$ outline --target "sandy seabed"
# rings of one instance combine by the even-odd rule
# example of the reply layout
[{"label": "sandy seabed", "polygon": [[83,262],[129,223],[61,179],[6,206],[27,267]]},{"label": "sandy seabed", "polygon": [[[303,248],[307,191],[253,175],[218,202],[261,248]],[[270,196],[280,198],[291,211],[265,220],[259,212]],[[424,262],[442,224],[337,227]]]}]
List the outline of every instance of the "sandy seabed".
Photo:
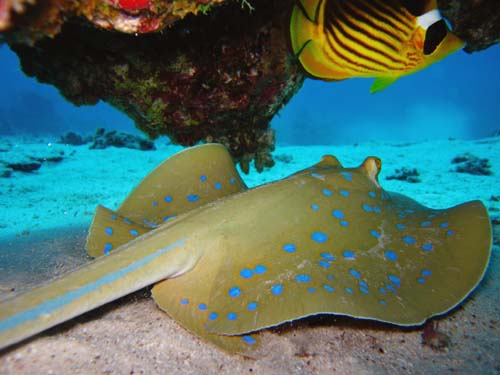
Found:
[{"label": "sandy seabed", "polygon": [[[0,374],[314,374],[500,374],[500,335],[499,328],[500,306],[499,247],[494,247],[488,272],[474,294],[453,311],[433,320],[439,323],[439,331],[447,335],[450,341],[448,347],[438,350],[422,344],[423,327],[403,328],[380,323],[335,316],[317,316],[264,331],[262,357],[250,359],[228,354],[192,335],[158,309],[145,289],[81,316],[0,353]],[[0,179],[0,298],[10,295],[13,289],[21,291],[88,261],[83,246],[87,229],[97,203],[115,209],[136,184],[160,162],[182,148],[176,146],[158,145],[158,150],[146,152],[124,149],[89,150],[87,146],[69,146],[52,144],[45,140],[14,138],[3,140],[11,145],[0,149],[0,160],[31,156],[44,157],[63,153],[63,161],[56,163],[45,162],[35,173],[15,173],[9,178]],[[281,155],[274,168],[261,174],[253,173],[243,177],[250,187],[281,178],[317,162],[323,154],[334,154],[346,166],[359,165],[367,155],[382,157],[383,165],[380,181],[385,189],[403,193],[430,207],[441,208],[479,198],[486,204],[492,216],[500,217],[500,137],[473,141],[434,141],[398,144],[381,142],[342,146],[296,146],[277,147],[274,155]],[[492,163],[493,176],[478,176],[453,172],[452,158],[467,151]],[[400,167],[418,168],[421,183],[384,179]]]}]

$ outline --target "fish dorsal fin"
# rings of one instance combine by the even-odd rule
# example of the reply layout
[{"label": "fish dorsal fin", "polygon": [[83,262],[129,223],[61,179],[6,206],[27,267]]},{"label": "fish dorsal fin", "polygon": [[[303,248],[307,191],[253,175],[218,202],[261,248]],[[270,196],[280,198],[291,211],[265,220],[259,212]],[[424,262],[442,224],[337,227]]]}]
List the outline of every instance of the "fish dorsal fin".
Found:
[{"label": "fish dorsal fin", "polygon": [[99,205],[96,210],[89,231],[85,247],[89,255],[93,257],[98,257],[106,254],[124,244],[151,230],[151,228],[144,226],[129,219],[118,213]]},{"label": "fish dorsal fin", "polygon": [[373,82],[370,88],[370,93],[374,94],[382,90],[383,90],[398,80],[399,78],[398,76],[394,76],[392,77],[377,77]]},{"label": "fish dorsal fin", "polygon": [[226,196],[241,192],[248,189],[236,169],[233,161],[226,148],[219,144],[207,144],[184,150],[167,159],[144,178],[140,184],[131,192],[117,211],[121,215],[135,222],[155,226],[173,217]]}]

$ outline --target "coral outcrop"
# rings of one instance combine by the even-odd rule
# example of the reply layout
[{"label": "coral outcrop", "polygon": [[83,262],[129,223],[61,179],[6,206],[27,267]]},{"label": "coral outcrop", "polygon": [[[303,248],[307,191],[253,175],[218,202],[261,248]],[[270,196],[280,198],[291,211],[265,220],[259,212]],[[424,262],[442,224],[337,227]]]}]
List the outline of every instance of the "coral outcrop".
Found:
[{"label": "coral outcrop", "polygon": [[454,32],[467,43],[464,51],[471,52],[478,51],[500,42],[500,1],[496,0],[438,0],[439,7],[454,27]]},{"label": "coral outcrop", "polygon": [[19,55],[23,69],[28,75],[37,77],[39,81],[54,84],[67,99],[78,105],[95,104],[99,99],[110,103],[133,118],[137,126],[152,138],[167,134],[177,144],[192,145],[200,141],[219,142],[227,146],[244,171],[248,171],[250,161],[255,160],[255,166],[259,171],[274,164],[271,153],[274,147],[274,134],[269,128],[270,120],[301,86],[304,77],[299,65],[295,63],[288,47],[288,15],[281,0],[257,0],[252,2],[254,13],[236,1],[214,8],[209,14],[187,17],[162,32],[139,36],[117,33],[89,27],[78,22],[68,22],[56,37],[38,40],[35,48],[22,43],[10,43],[12,49]]}]

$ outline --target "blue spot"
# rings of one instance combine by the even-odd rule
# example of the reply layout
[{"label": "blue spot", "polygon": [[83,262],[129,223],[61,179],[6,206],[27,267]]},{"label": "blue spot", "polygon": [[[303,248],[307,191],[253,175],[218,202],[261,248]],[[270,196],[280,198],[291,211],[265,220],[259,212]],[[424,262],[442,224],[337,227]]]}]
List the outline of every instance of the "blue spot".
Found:
[{"label": "blue spot", "polygon": [[131,229],[130,232],[131,235],[135,237],[139,235],[138,231],[134,229]]},{"label": "blue spot", "polygon": [[359,284],[361,287],[368,288],[368,284],[364,281],[363,280],[359,280]]},{"label": "blue spot", "polygon": [[229,181],[230,181],[231,184],[234,184],[235,182],[235,178],[233,177],[231,177]]},{"label": "blue spot", "polygon": [[218,318],[218,314],[215,312],[211,312],[209,315],[208,319],[212,321]]},{"label": "blue spot", "polygon": [[346,287],[344,288],[347,293],[352,294],[353,294],[353,292],[351,288]]},{"label": "blue spot", "polygon": [[157,205],[158,207],[158,202],[157,201],[153,201],[152,204],[152,206],[156,207]]},{"label": "blue spot", "polygon": [[370,230],[370,234],[374,237],[378,239],[380,237],[380,233],[378,231],[374,230]]},{"label": "blue spot", "polygon": [[351,194],[347,191],[345,190],[341,190],[339,191],[340,195],[341,195],[345,197],[347,197]]},{"label": "blue spot", "polygon": [[391,250],[385,250],[385,255],[387,259],[388,260],[392,261],[396,261],[397,260],[397,256],[396,252],[395,252]]},{"label": "blue spot", "polygon": [[257,265],[254,269],[254,273],[259,274],[264,274],[267,270],[267,268],[263,265]]},{"label": "blue spot", "polygon": [[227,319],[233,321],[237,319],[237,314],[235,312],[231,312],[227,314]]},{"label": "blue spot", "polygon": [[331,261],[335,260],[335,258],[331,253],[325,252],[323,252],[320,254],[322,258],[326,259],[327,261]]},{"label": "blue spot", "polygon": [[343,254],[344,258],[349,259],[347,260],[352,260],[356,259],[356,256],[354,252],[349,250],[345,250],[344,252],[343,250]]},{"label": "blue spot", "polygon": [[365,294],[370,294],[369,290],[365,287],[361,286],[359,287],[361,288],[359,288],[361,292],[363,292]]},{"label": "blue spot", "polygon": [[108,254],[112,249],[112,244],[108,243],[106,243],[104,247],[103,252],[104,254]]},{"label": "blue spot", "polygon": [[425,283],[426,281],[426,279],[424,278],[419,277],[418,279],[417,277],[417,282],[421,283]]},{"label": "blue spot", "polygon": [[423,227],[428,227],[432,224],[431,223],[430,221],[425,221],[421,223],[420,226]]},{"label": "blue spot", "polygon": [[185,299],[181,299],[180,303],[183,305],[187,305],[189,302],[189,300],[184,298]]},{"label": "blue spot", "polygon": [[340,172],[340,173],[346,180],[351,181],[352,181],[352,174],[348,172]]},{"label": "blue spot", "polygon": [[207,180],[207,176],[205,175],[201,175],[200,177],[200,181],[203,182]]},{"label": "blue spot", "polygon": [[383,212],[382,211],[378,206],[374,206],[376,207],[373,207],[373,211],[378,214],[379,213]]},{"label": "blue spot", "polygon": [[219,182],[215,182],[214,184],[214,188],[218,190],[221,190],[222,188],[222,184]]},{"label": "blue spot", "polygon": [[434,247],[433,246],[431,243],[425,243],[422,247],[423,250],[426,251],[432,251]]},{"label": "blue spot", "polygon": [[413,214],[415,211],[412,209],[407,209],[404,211],[410,214]]},{"label": "blue spot", "polygon": [[173,199],[172,196],[168,195],[164,197],[164,201],[168,203],[172,202]]},{"label": "blue spot", "polygon": [[208,310],[207,309],[207,305],[205,303],[201,303],[198,305],[198,309],[202,311]]},{"label": "blue spot", "polygon": [[324,261],[320,260],[322,261],[318,261],[318,265],[322,267],[326,268],[330,267],[330,264],[328,262]]},{"label": "blue spot", "polygon": [[132,224],[131,223],[131,221],[129,219],[125,218],[124,217],[124,222],[128,225]]},{"label": "blue spot", "polygon": [[389,284],[385,284],[386,288],[393,293],[397,293],[396,289],[391,285]]},{"label": "blue spot", "polygon": [[246,279],[251,278],[253,275],[253,271],[249,269],[245,268],[240,271],[240,276]]},{"label": "blue spot", "polygon": [[330,280],[334,280],[335,277],[333,275],[329,274],[328,273],[327,278]]},{"label": "blue spot", "polygon": [[363,204],[362,207],[364,211],[370,213],[368,212],[372,212],[372,208],[371,206],[367,204]]},{"label": "blue spot", "polygon": [[304,274],[300,274],[295,277],[295,278],[297,282],[306,283],[311,281],[311,277],[308,275]]},{"label": "blue spot", "polygon": [[349,223],[345,220],[341,220],[340,223],[341,226],[345,227],[349,226]]},{"label": "blue spot", "polygon": [[382,300],[379,301],[381,305],[382,304],[384,306],[388,305],[387,304],[386,301]]},{"label": "blue spot", "polygon": [[402,230],[406,228],[407,227],[403,224],[397,223],[399,224],[396,224],[397,229]]},{"label": "blue spot", "polygon": [[324,284],[323,287],[326,291],[331,292],[335,291],[334,290],[334,288],[326,284]]},{"label": "blue spot", "polygon": [[162,218],[164,219],[162,219],[164,222],[167,221],[172,218],[174,218],[178,215],[168,215]]},{"label": "blue spot", "polygon": [[403,239],[404,242],[409,245],[415,244],[416,240],[414,237],[408,236],[404,236]]},{"label": "blue spot", "polygon": [[308,287],[308,291],[311,293],[314,293],[316,291],[314,287],[310,287],[309,289]]},{"label": "blue spot", "polygon": [[155,228],[159,225],[155,222],[151,222],[150,224],[149,222],[149,227],[154,228]]},{"label": "blue spot", "polygon": [[325,196],[329,197],[333,195],[333,192],[330,190],[325,188],[325,189],[322,190],[322,192]]},{"label": "blue spot", "polygon": [[279,284],[272,286],[271,289],[272,293],[277,296],[281,295],[283,292],[283,285]]},{"label": "blue spot", "polygon": [[387,292],[384,288],[380,288],[379,290],[381,294],[385,295]]},{"label": "blue spot", "polygon": [[105,233],[108,235],[112,235],[113,233],[113,229],[109,227],[106,227],[105,229]]},{"label": "blue spot", "polygon": [[455,233],[455,231],[453,230],[448,230],[447,233],[448,236],[453,236]]},{"label": "blue spot", "polygon": [[252,311],[256,310],[258,306],[258,303],[254,301],[250,302],[247,306],[247,310]]},{"label": "blue spot", "polygon": [[396,276],[392,275],[388,275],[388,279],[397,287],[401,286],[400,285],[400,278],[399,278]]},{"label": "blue spot", "polygon": [[344,214],[342,210],[336,209],[332,212],[332,214],[333,216],[338,219],[343,219],[345,215]]},{"label": "blue spot", "polygon": [[247,335],[243,336],[242,335],[242,340],[247,344],[252,345],[256,344],[256,340],[251,336]]},{"label": "blue spot", "polygon": [[110,217],[112,220],[117,220],[117,216],[113,214],[111,214]]},{"label": "blue spot", "polygon": [[432,271],[427,269],[423,269],[421,272],[421,275],[425,277],[431,276],[432,275]]},{"label": "blue spot", "polygon": [[401,218],[406,218],[406,215],[402,213],[400,213],[397,215]]},{"label": "blue spot", "polygon": [[325,233],[321,232],[313,232],[311,236],[312,240],[319,243],[323,243],[327,241],[328,240],[328,236]]},{"label": "blue spot", "polygon": [[282,247],[284,251],[290,253],[294,253],[296,250],[296,245],[294,244],[289,243],[284,245]]},{"label": "blue spot", "polygon": [[149,221],[147,218],[143,218],[142,221],[142,222],[146,224],[150,222]]},{"label": "blue spot", "polygon": [[356,270],[354,269],[350,269],[349,272],[353,277],[357,278],[361,278],[361,274]]},{"label": "blue spot", "polygon": [[322,178],[322,175],[319,174],[315,172],[312,172],[311,175],[312,177],[317,178]]},{"label": "blue spot", "polygon": [[376,193],[372,191],[371,190],[368,194],[370,197],[375,198],[376,197]]},{"label": "blue spot", "polygon": [[442,228],[446,228],[450,225],[449,224],[448,222],[444,222],[440,224],[440,227]]},{"label": "blue spot", "polygon": [[201,198],[197,195],[195,194],[191,194],[187,196],[188,201],[191,202],[196,202]]},{"label": "blue spot", "polygon": [[228,292],[229,296],[233,298],[240,297],[242,293],[241,289],[239,287],[233,286],[235,287],[231,287]]},{"label": "blue spot", "polygon": [[316,204],[312,204],[311,207],[314,211],[318,211],[319,210],[319,206]]}]

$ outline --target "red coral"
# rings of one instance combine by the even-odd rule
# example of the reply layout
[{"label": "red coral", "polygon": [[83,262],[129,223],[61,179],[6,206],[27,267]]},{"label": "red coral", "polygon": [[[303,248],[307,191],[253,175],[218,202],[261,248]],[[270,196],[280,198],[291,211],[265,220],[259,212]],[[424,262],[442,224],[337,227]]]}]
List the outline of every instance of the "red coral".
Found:
[{"label": "red coral", "polygon": [[124,9],[127,10],[138,10],[145,9],[149,8],[149,0],[118,0],[119,6]]}]

